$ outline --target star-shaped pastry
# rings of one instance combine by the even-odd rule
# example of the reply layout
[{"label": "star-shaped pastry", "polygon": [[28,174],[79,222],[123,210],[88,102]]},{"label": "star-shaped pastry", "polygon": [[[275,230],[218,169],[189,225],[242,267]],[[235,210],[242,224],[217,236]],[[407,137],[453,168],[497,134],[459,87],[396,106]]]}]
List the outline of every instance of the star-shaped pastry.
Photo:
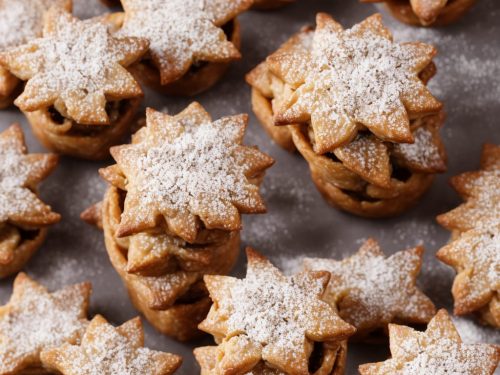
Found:
[{"label": "star-shaped pastry", "polygon": [[[381,16],[377,14],[368,18],[349,30],[345,30],[328,15],[320,12],[317,17],[317,24],[312,47],[310,68],[301,72],[293,70],[297,90],[275,116],[276,125],[310,122],[314,135],[314,151],[320,154],[329,152],[352,141],[360,129],[367,129],[381,139],[386,141],[411,143],[415,140],[410,129],[410,119],[438,112],[443,105],[432,96],[419,75],[431,62],[436,52],[434,47],[421,43],[394,43],[391,34],[382,23]],[[292,55],[287,59],[267,60],[273,69],[287,70],[288,65],[292,70],[294,65],[289,60],[297,58]]]},{"label": "star-shaped pastry", "polygon": [[150,54],[153,62],[159,71],[162,86],[181,78],[195,62],[225,62],[240,58],[239,50],[228,40],[221,27],[251,6],[254,0],[121,0],[125,11],[125,19],[120,35],[134,36],[144,38],[150,41]]},{"label": "star-shaped pastry", "polygon": [[28,154],[22,130],[18,124],[14,124],[0,134],[0,224],[7,222],[16,225],[29,228],[44,226],[56,223],[60,220],[60,215],[52,212],[51,208],[40,200],[36,193],[37,185],[51,173],[57,165],[58,157],[54,154]]},{"label": "star-shaped pastry", "polygon": [[67,342],[61,346],[43,351],[41,356],[44,366],[64,375],[86,375],[90,374],[111,375],[117,374],[124,375],[138,375],[142,374],[155,375],[171,375],[181,364],[181,358],[177,355],[151,350],[143,347],[144,343],[144,335],[140,318],[133,319],[116,328],[110,325],[102,316],[98,315],[90,322],[79,346]]},{"label": "star-shaped pastry", "polygon": [[41,367],[40,354],[42,350],[67,343],[76,343],[83,333],[87,324],[86,318],[91,288],[90,283],[84,283],[67,287],[53,293],[49,293],[46,288],[32,280],[25,273],[19,273],[15,280],[13,293],[8,303],[0,308],[0,374],[13,374],[18,373],[24,369]]},{"label": "star-shaped pastry", "polygon": [[212,122],[209,114],[196,102],[177,115],[171,116],[151,109],[147,109],[147,126],[135,134],[132,145],[124,145],[111,148],[111,153],[118,164],[102,171],[102,175],[111,183],[123,184],[123,175],[127,183],[122,188],[127,191],[123,213],[117,232],[119,238],[152,229],[165,222],[170,232],[192,243],[196,240],[201,221],[207,229],[239,230],[241,221],[239,213],[259,213],[265,211],[265,206],[259,192],[259,179],[267,168],[273,164],[273,159],[255,148],[241,145],[248,119],[246,115],[228,117]]},{"label": "star-shaped pastry", "polygon": [[104,21],[100,19],[81,21],[59,8],[51,8],[45,15],[43,38],[35,39],[22,46],[12,48],[0,54],[0,63],[4,64],[10,72],[27,82],[23,92],[14,103],[25,111],[33,111],[54,105],[60,113],[82,124],[95,125],[109,124],[109,120],[105,107],[108,100],[117,100],[142,96],[142,90],[133,77],[125,68],[137,60],[148,50],[148,40],[130,37],[120,38],[113,36]]},{"label": "star-shaped pastry", "polygon": [[500,348],[493,345],[481,344],[464,344],[446,310],[440,310],[429,324],[425,332],[419,332],[409,327],[392,324],[389,326],[391,358],[383,362],[360,365],[359,371],[363,375],[410,375],[439,374],[484,375],[493,375],[500,359]]},{"label": "star-shaped pastry", "polygon": [[385,328],[390,322],[426,323],[433,317],[436,311],[433,302],[417,288],[416,281],[422,264],[423,248],[419,247],[398,252],[388,257],[384,255],[377,242],[372,239],[368,239],[357,253],[346,259],[339,261],[331,259],[307,258],[303,261],[305,270],[327,271],[332,275],[324,299],[338,309],[340,317],[357,328],[357,335],[366,334],[378,328]]},{"label": "star-shaped pastry", "polygon": [[481,170],[474,172],[467,172],[452,178],[452,184],[466,202],[449,212],[438,216],[438,222],[454,232],[454,240],[439,250],[437,256],[440,260],[454,268],[457,272],[452,291],[455,302],[455,313],[459,315],[478,312],[482,319],[493,326],[500,327],[500,147],[493,145],[485,145],[483,152],[481,164]]},{"label": "star-shaped pastry", "polygon": [[309,357],[312,352],[314,342],[337,342],[345,339],[354,333],[355,329],[338,317],[334,309],[321,299],[329,279],[328,272],[304,272],[290,278],[286,277],[264,257],[251,249],[247,249],[248,265],[246,278],[241,280],[227,276],[205,276],[204,280],[214,303],[205,321],[200,324],[199,328],[213,335],[220,344],[225,346],[225,352],[230,354],[220,360],[217,366],[221,373],[227,373],[230,369],[234,374],[252,368],[263,360],[278,369],[292,375],[308,374]]},{"label": "star-shaped pastry", "polygon": [[500,217],[500,146],[489,144],[484,145],[481,163],[481,170],[472,172],[467,172],[454,177],[450,180],[453,187],[466,202],[452,210],[437,217],[438,222],[449,230],[463,232],[483,225],[487,226],[498,221]]}]

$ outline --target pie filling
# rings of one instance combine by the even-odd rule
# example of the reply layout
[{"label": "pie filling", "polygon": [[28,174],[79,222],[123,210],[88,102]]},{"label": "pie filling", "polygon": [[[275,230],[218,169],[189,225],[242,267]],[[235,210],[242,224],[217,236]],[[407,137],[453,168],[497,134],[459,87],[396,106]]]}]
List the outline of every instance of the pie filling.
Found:
[{"label": "pie filling", "polygon": [[107,102],[105,109],[110,121],[110,124],[101,126],[80,124],[63,116],[53,105],[47,109],[48,116],[49,115],[53,125],[60,127],[67,127],[67,131],[63,131],[61,132],[67,135],[84,136],[88,136],[92,137],[97,136],[103,132],[107,131],[111,127],[115,125],[126,116],[131,109],[131,99],[126,99],[122,100]]}]

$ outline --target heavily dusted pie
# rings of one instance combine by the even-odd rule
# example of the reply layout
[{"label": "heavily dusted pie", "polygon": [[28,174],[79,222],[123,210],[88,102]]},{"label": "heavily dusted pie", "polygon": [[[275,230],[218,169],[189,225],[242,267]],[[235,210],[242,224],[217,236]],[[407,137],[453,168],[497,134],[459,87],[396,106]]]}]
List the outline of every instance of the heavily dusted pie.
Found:
[{"label": "heavily dusted pie", "polygon": [[214,302],[207,317],[198,327],[212,335],[219,346],[198,348],[193,352],[201,366],[203,375],[216,374],[227,374],[242,375],[250,373],[259,375],[272,374],[304,375],[311,374],[343,374],[345,365],[345,340],[355,332],[355,328],[342,320],[334,308],[322,300],[329,278],[328,272],[305,271],[292,277],[286,277],[263,256],[251,249],[247,249],[248,265],[246,278],[240,280],[232,277],[208,275],[204,278],[211,297]]},{"label": "heavily dusted pie", "polygon": [[144,83],[163,93],[182,95],[194,95],[208,89],[220,79],[227,69],[230,62],[239,59],[240,29],[236,16],[249,8],[254,0],[223,0],[209,1],[189,0],[121,0],[125,11],[122,30],[118,34],[146,38],[150,43],[149,52],[142,61],[133,67],[134,74]]},{"label": "heavily dusted pie", "polygon": [[115,328],[101,316],[97,315],[90,322],[79,344],[65,343],[61,346],[47,349],[41,353],[41,359],[45,368],[56,371],[63,375],[88,375],[92,374],[109,375],[117,374],[124,375],[139,375],[143,374],[154,375],[172,375],[182,362],[180,357],[172,354],[151,350],[144,347],[144,334],[140,318],[135,318]]},{"label": "heavily dusted pie", "polygon": [[247,122],[247,115],[228,117],[212,122],[209,114],[196,102],[177,115],[171,116],[149,109],[146,114],[146,126],[133,135],[132,144],[113,147],[110,152],[118,163],[100,171],[102,176],[111,184],[102,203],[102,222],[108,252],[113,265],[122,278],[135,305],[158,330],[184,341],[198,334],[197,325],[207,313],[210,303],[203,280],[204,274],[227,274],[232,267],[239,252],[239,233],[241,226],[240,213],[260,213],[265,211],[265,205],[259,193],[259,186],[265,171],[274,161],[253,147],[242,146],[242,141]]},{"label": "heavily dusted pie", "polygon": [[[0,52],[12,47],[16,47],[41,36],[43,27],[43,15],[49,8],[55,6],[71,11],[71,0],[18,0],[14,1],[6,0],[0,0]],[[0,109],[4,108],[12,104],[16,96],[21,89],[21,83],[18,78],[13,75],[7,70],[0,65]]]},{"label": "heavily dusted pie", "polygon": [[8,70],[26,83],[23,93],[15,100],[15,104],[24,112],[30,122],[35,134],[45,146],[61,153],[89,159],[101,159],[109,155],[108,148],[119,142],[128,132],[134,115],[143,95],[142,90],[126,67],[136,61],[148,50],[148,40],[130,37],[120,38],[113,36],[105,18],[81,21],[59,8],[51,8],[45,15],[43,38],[35,39],[21,46],[12,48],[0,54],[0,61]]},{"label": "heavily dusted pie", "polygon": [[440,260],[454,268],[457,273],[452,290],[455,304],[454,311],[457,315],[476,313],[482,321],[500,329],[500,146],[490,144],[486,144],[483,150],[480,170],[461,174],[452,178],[451,184],[466,202],[456,208],[437,217],[438,222],[446,228],[452,231],[452,239],[450,243],[439,250],[437,256]]},{"label": "heavily dusted pie", "polygon": [[0,308],[0,374],[5,375],[23,374],[32,373],[39,374],[44,373],[41,369],[40,355],[43,350],[66,343],[75,344],[82,336],[87,325],[87,313],[91,288],[90,283],[83,283],[63,288],[53,293],[49,293],[45,288],[31,279],[25,273],[19,273],[15,279],[13,293],[8,303]]},{"label": "heavily dusted pie", "polygon": [[365,339],[368,334],[378,329],[386,329],[387,325],[394,322],[410,324],[427,324],[435,314],[436,310],[431,300],[415,285],[422,264],[423,248],[419,247],[398,252],[388,257],[384,254],[375,240],[369,238],[362,246],[357,253],[350,257],[339,261],[330,259],[308,258],[304,259],[304,270],[325,271],[330,273],[330,281],[323,299],[337,309],[340,317],[357,328],[356,338]]},{"label": "heavily dusted pie", "polygon": [[461,18],[478,0],[360,0],[371,3],[384,2],[395,18],[407,24],[418,26],[443,26],[454,22]]},{"label": "heavily dusted pie", "polygon": [[429,324],[425,332],[419,332],[409,327],[393,324],[389,325],[391,358],[383,362],[360,365],[359,370],[361,375],[412,375],[435,374],[484,375],[493,375],[500,359],[500,347],[486,344],[464,344],[462,340],[446,310],[442,309],[436,315]]},{"label": "heavily dusted pie", "polygon": [[[434,47],[421,43],[396,43],[382,23],[380,15],[373,15],[351,29],[345,30],[328,15],[321,13],[317,15],[317,30],[305,29],[293,37],[247,76],[253,90],[253,105],[258,116],[275,139],[288,149],[292,148],[290,139],[309,164],[313,180],[324,196],[332,205],[362,216],[377,217],[396,215],[413,205],[430,186],[435,173],[446,170],[446,154],[438,132],[444,120],[441,103],[431,95],[425,84],[436,71],[432,59],[436,52]],[[271,130],[273,125],[285,126],[281,131]]]},{"label": "heavily dusted pie", "polygon": [[285,6],[295,1],[293,0],[254,0],[252,7],[254,9],[264,10],[280,8],[280,7]]},{"label": "heavily dusted pie", "polygon": [[60,215],[53,212],[51,208],[40,200],[37,193],[37,185],[51,173],[57,165],[58,159],[57,155],[51,154],[28,154],[22,130],[19,125],[14,124],[0,134],[0,278],[6,277],[19,271],[41,245],[46,236],[48,226],[57,223],[60,219]]}]

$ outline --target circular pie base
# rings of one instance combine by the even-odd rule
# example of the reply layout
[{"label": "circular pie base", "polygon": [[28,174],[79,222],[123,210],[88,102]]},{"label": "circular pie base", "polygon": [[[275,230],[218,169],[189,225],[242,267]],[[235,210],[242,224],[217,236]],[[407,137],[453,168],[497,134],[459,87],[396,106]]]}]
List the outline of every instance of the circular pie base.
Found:
[{"label": "circular pie base", "polygon": [[252,87],[251,95],[252,107],[253,111],[267,133],[279,146],[291,152],[295,151],[296,149],[288,126],[275,126],[274,124],[271,100],[267,98],[256,89]]},{"label": "circular pie base", "polygon": [[[114,235],[116,226],[121,217],[120,196],[117,188],[110,187],[105,196],[102,207],[102,219],[106,248],[112,264],[120,276],[128,291],[131,300],[134,305],[158,331],[181,341],[186,341],[204,335],[197,327],[199,323],[206,317],[211,305],[211,301],[208,295],[196,298],[191,303],[177,303],[164,310],[157,310],[150,308],[151,300],[151,295],[146,286],[142,281],[143,277],[126,272],[127,265],[126,250],[119,246]],[[239,253],[240,239],[239,232],[234,232],[226,243],[219,245],[219,249],[224,253],[221,257],[225,260],[219,264],[216,274],[227,274],[236,262]]]},{"label": "circular pie base", "polygon": [[[166,95],[193,96],[198,94],[207,90],[217,83],[225,73],[230,66],[230,62],[209,62],[205,63],[200,67],[195,70],[190,70],[182,77],[176,81],[166,85],[162,85],[160,75],[157,69],[151,64],[147,64],[143,62],[140,62],[128,68],[140,82],[156,91]],[[233,25],[231,37],[229,39],[239,50],[241,43],[240,29],[240,25],[236,18],[231,21]]]},{"label": "circular pie base", "polygon": [[423,23],[416,15],[413,11],[411,6],[408,0],[387,0],[386,5],[395,18],[404,23],[415,26],[444,26],[455,22],[461,18],[478,0],[456,0],[445,7],[435,21],[428,24]]},{"label": "circular pie base", "polygon": [[14,256],[13,261],[6,264],[0,264],[0,278],[4,278],[12,275],[20,271],[42,244],[46,238],[47,232],[47,228],[38,229],[38,233],[33,239],[23,240],[20,245],[16,248]]},{"label": "circular pie base", "polygon": [[344,167],[342,163],[336,162],[324,155],[319,155],[314,152],[310,143],[299,127],[294,125],[290,127],[295,146],[309,164],[313,181],[328,203],[335,207],[362,217],[374,218],[391,217],[400,214],[416,204],[418,200],[430,187],[434,178],[434,174],[412,173],[407,181],[398,181],[390,191],[378,189],[372,186],[367,187],[380,199],[362,199],[346,193],[350,191],[357,191],[366,184],[360,177]]},{"label": "circular pie base", "polygon": [[96,129],[95,133],[88,133],[72,132],[70,120],[66,120],[63,124],[57,124],[52,118],[47,109],[39,110],[32,112],[23,112],[27,118],[35,135],[42,144],[47,148],[58,153],[88,160],[101,160],[109,157],[109,148],[121,142],[130,132],[133,121],[142,99],[129,99],[127,102],[127,107],[117,120],[108,125],[95,125]]}]

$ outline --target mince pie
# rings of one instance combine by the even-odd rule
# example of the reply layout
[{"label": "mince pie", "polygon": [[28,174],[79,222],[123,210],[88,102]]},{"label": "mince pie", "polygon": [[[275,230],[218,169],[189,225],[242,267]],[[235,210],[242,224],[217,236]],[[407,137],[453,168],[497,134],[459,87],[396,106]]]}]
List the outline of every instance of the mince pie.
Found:
[{"label": "mince pie", "polygon": [[0,308],[0,374],[4,375],[29,374],[43,374],[40,354],[45,349],[65,344],[76,344],[83,334],[87,325],[87,313],[91,288],[90,283],[83,283],[63,288],[53,293],[31,279],[25,273],[19,273],[14,282],[13,293],[8,303]]},{"label": "mince pie", "polygon": [[455,22],[463,16],[478,0],[360,0],[371,3],[384,2],[395,18],[405,23],[416,26],[443,26]]},{"label": "mince pie", "polygon": [[393,324],[389,325],[391,359],[382,362],[360,365],[359,370],[361,375],[421,375],[428,374],[493,375],[500,359],[500,347],[486,344],[464,344],[448,313],[444,309],[439,311],[429,324],[425,332],[421,332],[405,326]]},{"label": "mince pie", "polygon": [[144,374],[153,375],[172,375],[181,364],[181,358],[175,355],[144,348],[144,334],[140,318],[135,318],[115,328],[101,316],[97,315],[90,322],[79,344],[67,342],[58,347],[48,348],[41,353],[41,359],[45,368],[56,371],[56,373],[64,375],[91,375],[95,374],[106,375],[140,375]]},{"label": "mince pie", "polygon": [[[373,217],[393,216],[412,206],[431,185],[434,175],[446,169],[446,155],[438,130],[444,121],[441,103],[431,95],[425,84],[436,71],[432,59],[436,52],[434,47],[421,43],[394,43],[391,34],[382,23],[380,15],[373,15],[351,29],[345,30],[328,15],[321,13],[317,17],[317,30],[305,29],[293,37],[247,76],[253,91],[253,105],[259,118],[278,143],[289,149],[295,147],[309,163],[313,180],[324,196],[332,205],[362,216]],[[284,126],[279,132],[272,127]]]},{"label": "mince pie", "polygon": [[[254,148],[241,145],[247,123],[247,115],[227,117],[213,122],[207,112],[196,102],[177,115],[171,116],[148,108],[146,116],[146,125],[133,136],[131,144],[113,147],[111,152],[117,164],[101,170],[101,174],[111,185],[102,204],[102,224],[105,234],[106,245],[112,264],[124,281],[134,304],[159,331],[184,341],[198,334],[197,325],[205,316],[210,306],[210,301],[203,279],[204,274],[227,274],[238,256],[242,213],[264,213],[266,208],[259,192],[259,186],[266,169],[273,164],[273,159]],[[88,219],[88,215],[97,212],[94,207],[83,217]]]},{"label": "mince pie", "polygon": [[437,256],[440,260],[454,268],[457,273],[452,290],[455,304],[454,311],[457,315],[476,313],[484,323],[500,328],[500,146],[485,144],[481,160],[481,169],[477,171],[464,173],[451,179],[452,185],[466,202],[451,211],[438,216],[437,221],[446,228],[452,231],[452,239],[450,243],[439,250]]},{"label": "mince pie", "polygon": [[426,324],[435,315],[436,310],[432,302],[415,284],[422,264],[423,254],[423,247],[418,247],[398,252],[390,256],[385,256],[377,242],[369,238],[362,246],[357,253],[350,257],[340,261],[328,259],[307,258],[303,261],[305,270],[326,271],[330,273],[330,281],[323,299],[338,309],[339,316],[347,322],[356,327],[356,338],[361,339],[371,338],[366,335],[378,329],[386,330],[388,324],[394,322],[416,324]]},{"label": "mince pie", "polygon": [[78,20],[68,13],[58,8],[52,8],[45,14],[44,37],[32,40],[22,46],[10,48],[0,54],[0,62],[13,74],[26,83],[24,91],[14,102],[26,115],[36,135],[45,146],[60,153],[90,159],[101,159],[109,155],[109,147],[119,142],[128,133],[131,122],[143,95],[141,88],[126,68],[141,57],[148,49],[148,40],[131,37],[120,38],[111,35],[110,17],[104,17],[83,21]]},{"label": "mince pie", "polygon": [[[10,48],[19,46],[41,36],[43,27],[43,17],[45,12],[51,7],[60,7],[68,11],[71,11],[71,0],[18,0],[14,1],[6,0],[0,0],[0,52]],[[22,87],[20,80],[6,69],[0,65],[0,109],[4,108],[11,105],[18,94]]]},{"label": "mince pie", "polygon": [[275,374],[301,375],[308,374],[344,374],[346,351],[346,339],[355,332],[355,328],[342,320],[337,314],[336,309],[322,300],[330,275],[326,272],[305,271],[292,277],[286,277],[263,256],[251,249],[247,249],[248,265],[246,278],[240,280],[232,277],[208,275],[204,278],[211,297],[214,302],[207,317],[200,325],[201,329],[213,335],[218,346],[195,348],[195,355],[202,368],[202,375],[228,374],[241,375],[250,373],[258,375]]},{"label": "mince pie", "polygon": [[39,199],[36,186],[51,173],[57,165],[58,159],[57,155],[51,154],[28,154],[23,133],[20,126],[16,124],[11,126],[0,134],[0,278],[6,277],[19,271],[41,245],[46,236],[48,226],[57,223],[60,219],[60,215],[53,212],[51,208]]},{"label": "mince pie", "polygon": [[137,64],[133,65],[133,72],[145,84],[163,93],[181,95],[194,95],[206,90],[215,84],[227,70],[230,62],[240,58],[240,26],[236,19],[237,15],[248,9],[254,0],[223,0],[211,1],[189,0],[121,0],[125,11],[122,28],[118,35],[146,38],[150,42],[149,53]]}]

